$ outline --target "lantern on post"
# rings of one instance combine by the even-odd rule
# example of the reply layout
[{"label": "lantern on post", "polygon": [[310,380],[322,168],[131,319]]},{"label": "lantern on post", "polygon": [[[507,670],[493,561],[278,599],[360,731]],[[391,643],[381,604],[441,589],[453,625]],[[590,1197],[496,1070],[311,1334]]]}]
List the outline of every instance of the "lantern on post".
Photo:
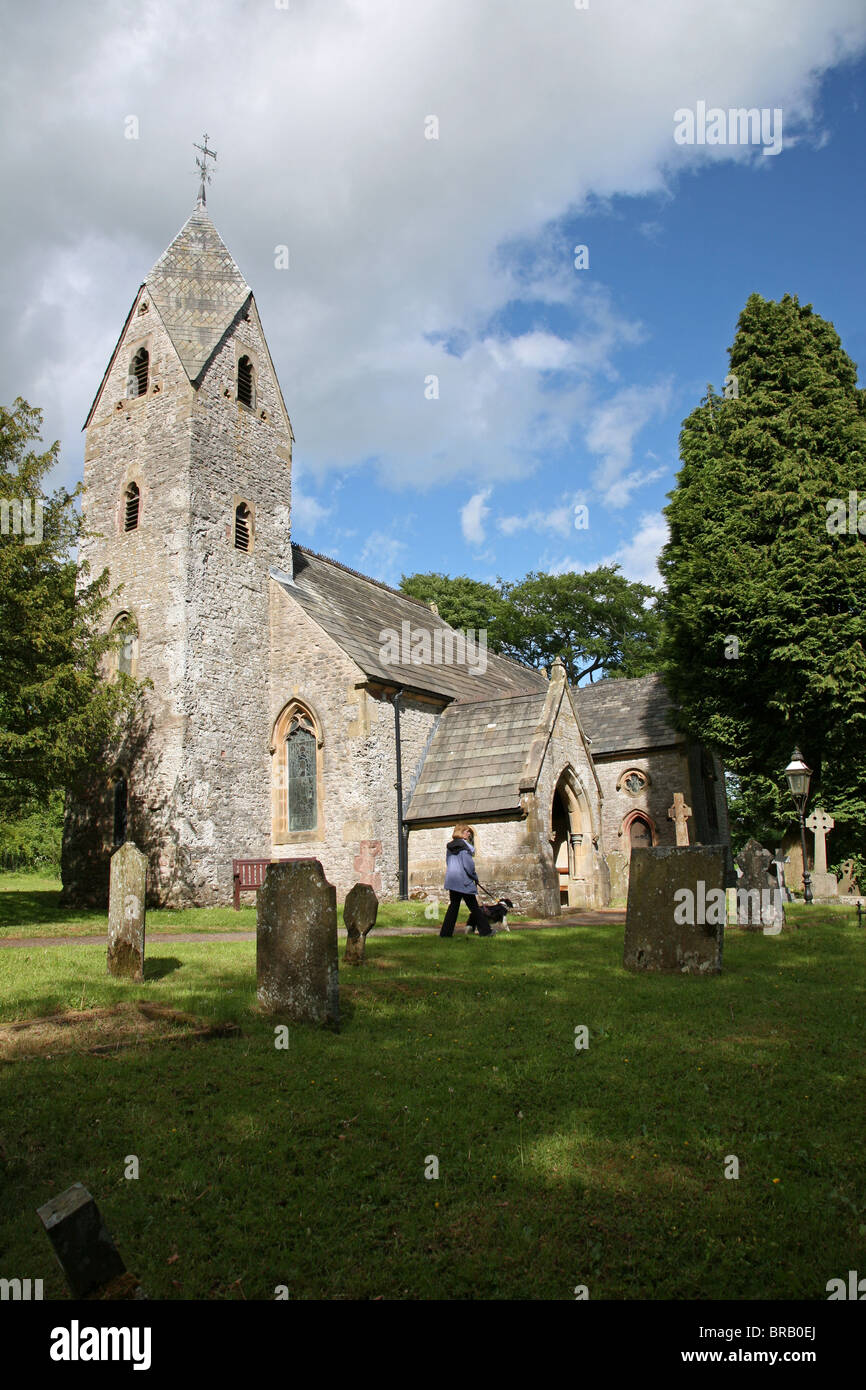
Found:
[{"label": "lantern on post", "polygon": [[801,843],[803,867],[804,901],[810,904],[813,900],[806,845],[805,810],[808,799],[812,770],[806,765],[799,748],[795,748],[790,762],[785,771],[790,793],[800,820]]}]

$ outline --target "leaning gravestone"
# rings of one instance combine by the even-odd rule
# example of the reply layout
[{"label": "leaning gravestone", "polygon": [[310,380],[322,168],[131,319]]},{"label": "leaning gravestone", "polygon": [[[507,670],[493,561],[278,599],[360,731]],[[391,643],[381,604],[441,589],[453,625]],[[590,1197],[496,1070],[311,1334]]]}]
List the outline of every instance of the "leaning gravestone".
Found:
[{"label": "leaning gravestone", "polygon": [[298,859],[269,864],[263,885],[257,890],[257,998],[264,1011],[283,1013],[297,1021],[339,1025],[339,995],[336,888],[326,880],[321,863],[314,859]]},{"label": "leaning gravestone", "polygon": [[144,977],[145,934],[147,858],[132,842],[128,841],[112,854],[110,867],[109,925],[108,930],[108,972],[114,976],[127,977],[139,983]]},{"label": "leaning gravestone", "polygon": [[36,1210],[75,1298],[83,1298],[94,1291],[103,1288],[126,1272],[124,1263],[107,1229],[94,1199],[81,1182],[75,1184]]},{"label": "leaning gravestone", "polygon": [[724,846],[681,846],[658,848],[634,848],[631,853],[623,964],[630,970],[667,973],[718,974],[721,970],[729,866]]},{"label": "leaning gravestone", "polygon": [[742,873],[737,885],[737,925],[755,931],[767,928],[781,928],[784,924],[784,915],[781,891],[768,872],[772,857],[754,838],[750,838],[735,860]]},{"label": "leaning gravestone", "polygon": [[371,885],[357,882],[347,895],[344,904],[344,922],[347,933],[347,939],[344,959],[347,963],[362,964],[365,956],[366,936],[375,924],[378,910],[378,899]]}]

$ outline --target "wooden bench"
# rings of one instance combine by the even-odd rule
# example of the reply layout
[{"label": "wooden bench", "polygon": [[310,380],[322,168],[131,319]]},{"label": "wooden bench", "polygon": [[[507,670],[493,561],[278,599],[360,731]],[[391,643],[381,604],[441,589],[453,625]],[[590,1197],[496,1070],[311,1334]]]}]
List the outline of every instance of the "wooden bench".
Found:
[{"label": "wooden bench", "polygon": [[234,909],[239,911],[240,905],[240,895],[242,891],[254,891],[263,884],[268,866],[273,861],[269,859],[233,860]]}]

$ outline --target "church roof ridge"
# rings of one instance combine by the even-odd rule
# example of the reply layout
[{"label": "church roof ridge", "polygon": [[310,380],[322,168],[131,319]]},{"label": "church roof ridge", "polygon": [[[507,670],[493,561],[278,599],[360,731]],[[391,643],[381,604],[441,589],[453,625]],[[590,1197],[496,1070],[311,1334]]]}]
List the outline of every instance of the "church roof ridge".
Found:
[{"label": "church roof ridge", "polygon": [[377,587],[406,601],[417,605],[431,613],[428,603],[373,577],[365,574],[329,556],[296,542],[292,542],[292,548],[302,552],[342,570],[356,578],[361,579]]},{"label": "church roof ridge", "polygon": [[[438,612],[433,614],[428,603],[361,572],[336,560],[332,557],[313,550],[296,542],[292,542],[292,548],[341,570],[407,602],[422,608],[429,615],[439,618],[441,623],[448,628],[453,627]],[[504,653],[494,653],[498,661],[507,662],[519,672],[541,675],[537,668],[527,665]],[[467,698],[466,703],[476,703]],[[496,698],[511,698],[505,696]]]}]

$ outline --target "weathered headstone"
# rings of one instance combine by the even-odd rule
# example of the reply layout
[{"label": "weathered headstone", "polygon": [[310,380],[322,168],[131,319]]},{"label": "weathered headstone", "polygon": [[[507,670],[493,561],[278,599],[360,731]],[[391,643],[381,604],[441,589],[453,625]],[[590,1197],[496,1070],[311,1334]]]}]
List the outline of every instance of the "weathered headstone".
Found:
[{"label": "weathered headstone", "polygon": [[610,902],[623,901],[627,898],[628,876],[628,860],[622,851],[611,851],[604,858],[608,869],[610,886],[609,895]]},{"label": "weathered headstone", "polygon": [[344,959],[347,963],[362,964],[365,956],[366,936],[375,924],[378,910],[378,899],[372,887],[365,883],[356,883],[347,895],[344,904],[344,922],[347,933],[346,949]]},{"label": "weathered headstone", "polygon": [[631,855],[624,952],[624,967],[636,971],[701,974],[716,974],[721,972],[729,868],[724,846],[634,848]]},{"label": "weathered headstone", "polygon": [[692,808],[686,805],[682,793],[674,793],[673,805],[668,810],[668,818],[675,822],[676,846],[688,846],[690,842],[687,821],[692,815]]},{"label": "weathered headstone", "polygon": [[299,1022],[339,1024],[339,993],[336,888],[326,880],[321,863],[314,859],[298,859],[269,864],[263,885],[257,890],[257,997],[262,1010],[285,1014]]},{"label": "weathered headstone", "polygon": [[853,859],[848,859],[842,863],[842,876],[839,882],[839,894],[845,896],[851,895],[860,896],[860,889],[855,877],[855,865]]},{"label": "weathered headstone", "polygon": [[817,808],[806,819],[805,825],[814,833],[814,869],[811,875],[811,884],[814,897],[819,898],[837,897],[838,893],[838,883],[834,875],[827,871],[826,843],[825,836],[835,825],[834,818],[821,808]]},{"label": "weathered headstone", "polygon": [[783,849],[780,845],[775,851],[773,862],[777,885],[781,893],[783,903],[792,901],[792,895],[787,883],[786,865],[788,861],[784,854]]},{"label": "weathered headstone", "polygon": [[735,860],[742,873],[737,885],[737,925],[753,930],[760,930],[785,925],[781,891],[769,873],[772,855],[751,837]]},{"label": "weathered headstone", "polygon": [[110,885],[108,939],[108,972],[114,976],[127,977],[140,983],[144,976],[147,858],[130,840],[112,854],[110,866]]},{"label": "weathered headstone", "polygon": [[81,1299],[126,1273],[125,1265],[106,1227],[93,1197],[81,1183],[76,1183],[38,1208],[37,1212],[74,1296]]}]

